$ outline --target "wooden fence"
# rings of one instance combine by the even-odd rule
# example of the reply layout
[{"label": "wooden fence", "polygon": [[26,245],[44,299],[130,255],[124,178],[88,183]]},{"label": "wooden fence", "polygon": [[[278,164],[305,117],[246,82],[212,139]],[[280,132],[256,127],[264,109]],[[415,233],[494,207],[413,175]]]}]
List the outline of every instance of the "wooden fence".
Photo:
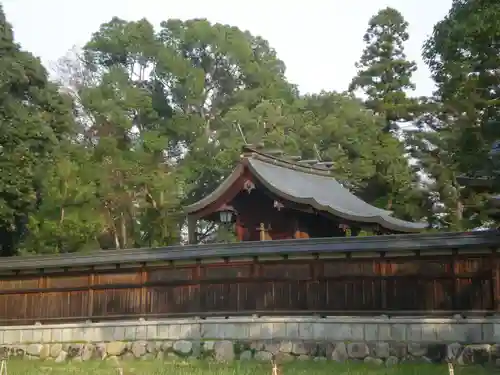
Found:
[{"label": "wooden fence", "polygon": [[154,266],[144,264],[135,267],[101,270],[92,267],[85,271],[40,272],[22,275],[0,276],[0,324],[93,320],[139,318],[152,318],[187,315],[191,316],[257,314],[317,314],[321,315],[348,314],[445,314],[468,311],[490,312],[497,307],[498,268],[492,254],[431,257],[385,257],[373,259],[318,259],[304,260],[282,259],[278,261],[236,261],[205,264],[198,261],[187,265],[174,265]]}]

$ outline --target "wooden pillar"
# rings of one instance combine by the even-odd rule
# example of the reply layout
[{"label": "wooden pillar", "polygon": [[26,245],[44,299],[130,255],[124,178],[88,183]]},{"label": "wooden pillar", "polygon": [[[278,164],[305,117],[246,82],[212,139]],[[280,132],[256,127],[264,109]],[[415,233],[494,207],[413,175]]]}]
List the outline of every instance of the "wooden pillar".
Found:
[{"label": "wooden pillar", "polygon": [[245,227],[244,229],[243,224],[239,215],[236,216],[235,230],[238,241],[240,242],[244,241],[245,231]]},{"label": "wooden pillar", "polygon": [[187,219],[188,223],[188,243],[191,244],[196,244],[197,242],[197,235],[196,231],[197,225],[197,221],[194,217],[190,216],[189,215]]}]

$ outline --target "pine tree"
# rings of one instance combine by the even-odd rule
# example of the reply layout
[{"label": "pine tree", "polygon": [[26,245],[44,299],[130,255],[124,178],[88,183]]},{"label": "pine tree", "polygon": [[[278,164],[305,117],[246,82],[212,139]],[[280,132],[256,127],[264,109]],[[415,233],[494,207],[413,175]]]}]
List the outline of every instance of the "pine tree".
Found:
[{"label": "pine tree", "polygon": [[412,75],[416,70],[415,62],[407,60],[404,50],[404,43],[410,38],[407,31],[408,25],[400,12],[392,8],[387,8],[380,11],[370,19],[368,28],[363,38],[366,46],[359,61],[356,65],[358,72],[350,84],[349,91],[354,92],[360,88],[366,96],[366,106],[376,113],[384,116],[386,120],[385,131],[389,132],[398,128],[397,122],[413,120],[415,106],[414,101],[408,98],[406,92],[415,88],[411,80]]},{"label": "pine tree", "polygon": [[51,155],[60,141],[67,137],[72,128],[72,108],[68,101],[58,93],[57,87],[48,82],[47,74],[40,61],[31,54],[21,50],[20,46],[14,42],[12,27],[7,21],[3,10],[0,5],[0,168],[1,172],[0,177],[0,255],[12,255],[16,253],[18,243],[25,233],[29,215],[37,209],[42,195],[40,187],[45,165],[51,162]]}]

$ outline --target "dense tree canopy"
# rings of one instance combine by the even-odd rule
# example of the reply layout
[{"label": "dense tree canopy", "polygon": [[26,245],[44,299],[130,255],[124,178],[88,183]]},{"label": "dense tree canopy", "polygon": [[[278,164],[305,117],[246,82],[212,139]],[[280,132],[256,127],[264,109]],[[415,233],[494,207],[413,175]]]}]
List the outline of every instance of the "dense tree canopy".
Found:
[{"label": "dense tree canopy", "polygon": [[459,185],[457,176],[479,174],[498,177],[498,172],[494,171],[494,165],[487,156],[493,142],[500,138],[499,122],[500,118],[500,77],[499,73],[500,61],[500,24],[496,21],[500,15],[500,4],[490,1],[454,0],[448,15],[435,25],[432,35],[424,45],[424,58],[428,64],[438,89],[434,97],[427,100],[427,113],[421,119],[424,126],[416,137],[420,140],[420,150],[424,152],[421,159],[426,165],[422,166],[434,177],[436,183],[434,189],[444,203],[446,221],[443,225],[461,229],[473,227],[482,223],[484,219],[482,209],[485,197]]},{"label": "dense tree canopy", "polygon": [[56,86],[48,82],[47,73],[40,61],[28,52],[23,51],[13,40],[13,31],[0,6],[0,178],[0,255],[10,255],[15,253],[17,245],[25,234],[30,216],[38,210],[43,192],[43,181],[45,168],[51,164],[56,156],[58,148],[67,141],[72,134],[72,112],[71,103],[59,93]]},{"label": "dense tree canopy", "polygon": [[[79,252],[97,248],[108,249],[166,245],[181,242],[184,220],[181,207],[211,192],[232,169],[244,143],[260,143],[306,157],[333,161],[334,176],[369,203],[394,211],[396,216],[411,220],[427,219],[436,230],[465,229],[485,223],[480,206],[485,197],[458,185],[457,177],[488,166],[486,154],[491,142],[498,138],[499,27],[496,21],[500,8],[485,1],[456,1],[447,17],[436,25],[432,36],[425,45],[424,54],[439,90],[430,98],[412,98],[414,63],[405,57],[404,46],[409,37],[408,24],[396,9],[384,8],[370,19],[364,38],[366,46],[357,65],[358,71],[346,93],[326,92],[303,96],[286,78],[285,64],[266,40],[230,25],[214,24],[205,19],[167,20],[157,30],[147,20],[129,21],[116,18],[102,24],[82,49],[60,59],[56,66],[57,83],[50,83],[41,62],[14,42],[12,29],[0,9],[0,254]],[[227,239],[227,233],[215,227],[218,239]],[[214,227],[202,227],[204,233],[214,232]],[[404,142],[399,129],[404,122]],[[354,96],[362,90],[362,99]]]}]

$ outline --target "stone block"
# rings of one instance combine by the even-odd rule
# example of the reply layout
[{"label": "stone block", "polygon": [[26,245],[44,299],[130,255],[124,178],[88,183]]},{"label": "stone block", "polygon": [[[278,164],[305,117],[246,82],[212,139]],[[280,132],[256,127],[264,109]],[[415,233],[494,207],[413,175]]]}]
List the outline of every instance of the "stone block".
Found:
[{"label": "stone block", "polygon": [[337,324],[337,326],[332,339],[335,341],[357,341],[364,340],[365,332],[364,333],[365,326],[364,324],[352,323],[345,323],[341,324]]},{"label": "stone block", "polygon": [[[202,338],[209,339],[216,339],[217,337],[218,328],[216,323],[209,322],[205,322],[201,324],[201,334]],[[256,333],[256,337],[258,337],[258,333]],[[255,328],[259,328],[258,326]]]},{"label": "stone block", "polygon": [[493,326],[493,342],[500,342],[500,323],[494,323]]},{"label": "stone block", "polygon": [[314,327],[312,322],[299,322],[299,333],[300,337],[304,340],[313,340],[314,338]]},{"label": "stone block", "polygon": [[433,342],[437,341],[437,332],[436,328],[440,325],[428,324],[422,324],[421,328],[421,332],[422,338],[420,339],[424,342]]},{"label": "stone block", "polygon": [[23,343],[32,343],[34,342],[33,335],[33,330],[31,329],[25,329],[21,330],[21,336],[20,341]]},{"label": "stone block", "polygon": [[393,327],[388,324],[379,324],[373,323],[375,324],[364,324],[364,338],[358,338],[358,340],[363,339],[368,342],[381,341],[392,341],[392,333]]},{"label": "stone block", "polygon": [[377,341],[388,341],[392,340],[391,327],[391,325],[387,324],[379,324],[378,327],[378,334]]},{"label": "stone block", "polygon": [[299,334],[299,323],[295,322],[291,323],[286,323],[286,337],[293,340],[294,339],[299,339],[301,338]]},{"label": "stone block", "polygon": [[101,341],[96,337],[97,335],[97,328],[90,326],[88,326],[83,329],[83,341],[90,343],[98,341]]},{"label": "stone block", "polygon": [[486,324],[482,324],[482,340],[485,342],[495,342],[494,328],[494,324],[492,323],[484,323]]},{"label": "stone block", "polygon": [[365,341],[369,342],[378,340],[378,336],[379,326],[378,324],[365,324],[364,327],[365,333],[364,331]]},{"label": "stone block", "polygon": [[147,326],[143,324],[139,324],[136,328],[136,333],[135,331],[136,336],[135,340],[146,340],[147,338]]},{"label": "stone block", "polygon": [[444,343],[451,342],[464,341],[462,325],[463,324],[445,323],[436,325],[436,330],[437,342],[442,342]]},{"label": "stone block", "polygon": [[400,342],[402,341],[406,341],[407,337],[406,336],[407,329],[407,325],[403,324],[391,324],[390,327],[390,332],[391,340]]},{"label": "stone block", "polygon": [[366,357],[370,354],[369,348],[367,344],[363,342],[352,342],[354,343],[349,343],[347,346],[347,352],[350,358],[358,359],[362,359]]},{"label": "stone block", "polygon": [[167,324],[161,324],[157,326],[157,338],[159,339],[166,340],[170,338],[169,333],[169,325]]},{"label": "stone block", "polygon": [[111,341],[118,341],[125,340],[126,335],[125,331],[125,327],[121,326],[117,326],[113,327],[113,340]]},{"label": "stone block", "polygon": [[351,340],[364,340],[364,325],[362,324],[351,324]]},{"label": "stone block", "polygon": [[230,340],[240,339],[248,337],[245,333],[245,331],[248,331],[248,327],[244,324],[218,324],[217,327],[217,339]]},{"label": "stone block", "polygon": [[[135,326],[126,326],[125,328],[125,332],[124,339],[127,341],[132,341],[137,339],[137,337],[136,333],[137,327]],[[114,339],[117,340],[121,340],[119,339]]]},{"label": "stone block", "polygon": [[261,339],[260,333],[261,329],[261,325],[258,323],[251,323],[248,325],[248,329],[249,339]]},{"label": "stone block", "polygon": [[72,341],[74,341],[81,342],[86,340],[85,336],[86,334],[87,328],[85,327],[79,327],[74,329],[73,330],[72,337]]},{"label": "stone block", "polygon": [[407,340],[410,342],[418,342],[422,341],[422,325],[420,324],[410,324],[407,329]]},{"label": "stone block", "polygon": [[63,331],[62,329],[52,328],[51,331],[52,342],[63,342],[62,337],[63,339],[62,331]]},{"label": "stone block", "polygon": [[62,330],[62,334],[61,341],[65,342],[69,342],[73,341],[73,329],[69,328],[63,328]]},{"label": "stone block", "polygon": [[32,340],[30,341],[40,343],[43,341],[42,338],[43,330],[38,328],[32,330]]},{"label": "stone block", "polygon": [[158,327],[160,326],[154,325],[147,325],[146,328],[146,338],[149,340],[153,340],[157,338],[158,336]]},{"label": "stone block", "polygon": [[374,345],[373,356],[379,358],[388,358],[390,355],[390,347],[389,343],[385,342],[378,342]]},{"label": "stone block", "polygon": [[[185,323],[187,324],[182,324],[178,325],[179,329],[179,337],[183,339],[197,339],[201,338],[201,334],[200,325],[199,323]],[[227,329],[230,330],[230,328]]]},{"label": "stone block", "polygon": [[42,332],[42,341],[40,342],[47,343],[51,343],[52,341],[52,330],[50,329],[43,329]]},{"label": "stone block", "polygon": [[271,334],[271,338],[275,339],[279,339],[286,338],[286,323],[284,322],[275,322],[266,324],[270,327]]},{"label": "stone block", "polygon": [[21,331],[17,330],[7,330],[4,332],[3,339],[3,344],[16,344],[21,342]]},{"label": "stone block", "polygon": [[99,328],[95,330],[96,340],[97,341],[99,341],[110,342],[114,340],[114,327],[110,326],[105,326],[103,327],[99,327]]},{"label": "stone block", "polygon": [[325,323],[313,323],[313,338],[314,340],[323,341],[328,339],[328,332],[329,324]]},{"label": "stone block", "polygon": [[482,329],[481,324],[477,323],[478,324],[474,323],[475,324],[466,324],[465,329],[465,334],[464,341],[471,344],[478,343],[482,342]]}]

